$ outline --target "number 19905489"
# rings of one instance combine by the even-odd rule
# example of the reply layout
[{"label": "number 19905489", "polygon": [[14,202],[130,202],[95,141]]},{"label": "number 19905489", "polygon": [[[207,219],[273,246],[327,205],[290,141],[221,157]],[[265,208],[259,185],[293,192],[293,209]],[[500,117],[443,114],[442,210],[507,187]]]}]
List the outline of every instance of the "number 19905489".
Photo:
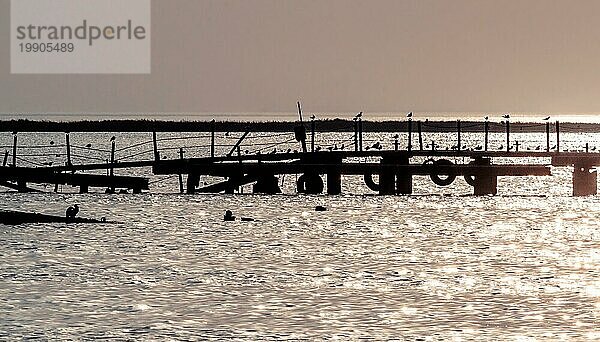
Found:
[{"label": "number 19905489", "polygon": [[74,52],[75,48],[74,43],[19,43],[20,53],[70,53]]}]

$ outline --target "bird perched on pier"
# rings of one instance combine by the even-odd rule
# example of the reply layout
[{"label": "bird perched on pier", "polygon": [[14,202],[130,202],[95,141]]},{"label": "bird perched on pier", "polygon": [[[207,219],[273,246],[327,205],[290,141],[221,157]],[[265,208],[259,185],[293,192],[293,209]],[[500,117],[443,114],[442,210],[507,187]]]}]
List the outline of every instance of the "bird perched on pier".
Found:
[{"label": "bird perched on pier", "polygon": [[488,118],[490,117],[486,116],[483,118],[487,121],[490,119]]},{"label": "bird perched on pier", "polygon": [[361,118],[363,114],[363,112],[358,113],[355,117],[356,118]]},{"label": "bird perched on pier", "polygon": [[408,118],[412,118],[413,116],[413,112],[409,112],[406,117]]},{"label": "bird perched on pier", "polygon": [[315,120],[316,116],[313,114],[310,118],[311,120]]},{"label": "bird perched on pier", "polygon": [[510,119],[510,114],[508,113],[506,114],[504,114],[503,117],[505,119]]},{"label": "bird perched on pier", "polygon": [[75,206],[71,206],[67,208],[66,213],[66,217],[67,219],[71,219],[75,218],[79,211],[79,207],[78,204],[73,205]]},{"label": "bird perched on pier", "polygon": [[116,140],[116,136],[112,136],[110,140],[111,142]]},{"label": "bird perched on pier", "polygon": [[550,119],[550,116],[548,116],[542,120],[547,121]]}]

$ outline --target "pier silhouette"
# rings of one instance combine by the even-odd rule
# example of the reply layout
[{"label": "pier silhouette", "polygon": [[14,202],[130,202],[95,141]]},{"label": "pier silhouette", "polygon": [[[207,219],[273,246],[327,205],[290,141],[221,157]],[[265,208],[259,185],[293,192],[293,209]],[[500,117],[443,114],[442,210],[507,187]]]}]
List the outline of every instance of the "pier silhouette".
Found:
[{"label": "pier silhouette", "polygon": [[[0,167],[0,185],[21,192],[39,191],[28,184],[49,184],[79,187],[80,193],[87,193],[91,187],[106,188],[109,194],[120,188],[122,194],[131,189],[135,194],[150,189],[149,177],[127,176],[116,176],[115,169],[151,168],[153,175],[177,176],[179,180],[179,191],[189,193],[238,193],[241,187],[251,184],[253,193],[268,194],[280,194],[279,177],[287,175],[297,175],[296,189],[297,193],[339,195],[342,191],[342,176],[363,176],[365,187],[382,195],[408,195],[413,193],[413,176],[428,176],[437,186],[450,186],[460,176],[473,188],[473,195],[497,195],[498,177],[552,176],[551,167],[574,167],[572,182],[574,196],[596,195],[597,191],[597,174],[594,168],[600,164],[600,154],[587,144],[581,151],[560,151],[560,122],[551,123],[547,117],[535,130],[545,132],[546,146],[526,147],[520,142],[511,140],[510,116],[506,115],[501,123],[505,129],[506,141],[498,148],[493,148],[489,142],[490,123],[487,117],[484,122],[466,124],[460,121],[454,123],[455,142],[444,149],[437,141],[425,141],[422,133],[438,123],[415,121],[411,115],[403,122],[406,130],[397,132],[391,142],[367,141],[364,137],[364,116],[360,112],[351,122],[350,135],[324,146],[317,143],[317,135],[323,132],[317,129],[319,122],[312,115],[309,122],[299,121],[292,132],[261,134],[247,128],[240,137],[225,137],[236,141],[230,145],[217,145],[214,120],[211,131],[201,137],[207,141],[203,145],[159,148],[164,141],[184,141],[200,137],[173,137],[159,139],[157,132],[150,132],[152,139],[141,143],[116,149],[117,137],[110,138],[110,151],[92,148],[92,144],[72,146],[69,133],[65,133],[65,145],[58,145],[53,140],[49,146],[18,146],[18,132],[13,132],[12,153],[5,151],[3,163]],[[19,150],[42,147],[64,149],[65,165],[55,165],[51,162],[37,163],[32,167],[18,166]],[[83,163],[74,163],[72,149],[96,150],[110,155],[106,160],[99,158]],[[480,125],[485,136],[470,149],[465,142],[465,130],[472,131],[474,125]],[[207,156],[197,157],[185,157],[186,151],[193,148],[203,148]],[[152,149],[117,157],[117,152],[125,153],[146,144]],[[211,184],[201,184],[200,177],[216,177],[224,180]],[[174,149],[178,151],[178,158],[168,158],[162,153]],[[274,142],[245,143],[253,139],[281,139]],[[493,160],[510,157],[510,163],[495,164]],[[89,174],[84,172],[101,170],[107,174]],[[299,144],[293,151],[289,144]],[[221,154],[216,148],[229,151]],[[403,143],[400,135],[407,136]],[[541,160],[531,164],[532,159]],[[462,159],[462,163],[451,160]]]}]

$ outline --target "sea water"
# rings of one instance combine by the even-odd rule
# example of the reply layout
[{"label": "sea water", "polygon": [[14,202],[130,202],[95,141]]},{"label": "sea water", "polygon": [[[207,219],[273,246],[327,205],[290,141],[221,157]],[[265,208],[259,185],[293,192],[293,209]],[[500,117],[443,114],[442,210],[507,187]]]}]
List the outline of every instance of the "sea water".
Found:
[{"label": "sea water", "polygon": [[[437,187],[426,177],[415,177],[414,196],[378,196],[365,186],[362,177],[343,177],[343,196],[313,196],[295,195],[295,176],[280,177],[283,195],[251,195],[249,186],[239,195],[179,195],[178,176],[152,176],[149,168],[129,170],[116,169],[116,174],[151,177],[150,193],[105,195],[103,189],[92,189],[92,194],[77,194],[78,189],[62,186],[53,194],[54,185],[31,185],[46,192],[39,194],[0,193],[0,209],[62,215],[67,206],[79,203],[82,217],[108,217],[115,225],[53,224],[0,225],[0,339],[7,340],[219,340],[504,340],[600,340],[600,197],[571,198],[571,168],[552,168],[553,177],[500,177],[497,196],[473,197],[472,188],[459,178],[449,187]],[[110,156],[111,138],[115,136],[117,161],[152,159],[151,134],[141,133],[71,133],[73,163],[104,162]],[[17,166],[65,165],[64,133],[20,133]],[[202,133],[159,133],[161,156],[178,159],[181,147],[187,156],[205,156],[210,152],[209,137]],[[299,148],[292,135],[255,133],[242,146],[242,153],[285,151]],[[564,134],[560,148],[579,151],[586,145],[600,148],[600,134]],[[352,133],[318,134],[316,143],[324,149],[353,148]],[[545,134],[513,134],[512,141],[520,141],[522,150],[545,148]],[[217,133],[218,156],[228,152],[241,133]],[[434,139],[441,149],[450,148],[457,140],[454,134],[426,133],[425,144]],[[388,149],[393,147],[393,134],[367,134],[365,147],[379,141]],[[482,145],[483,134],[468,134],[461,138],[469,149]],[[235,216],[255,218],[253,222],[223,222],[224,210],[232,210]],[[506,148],[503,134],[491,134],[490,149]],[[1,149],[11,150],[12,135],[0,134]],[[549,164],[549,160],[506,160],[502,162],[537,162]],[[316,205],[326,206],[327,212],[315,212]],[[401,136],[401,146],[406,146],[406,135]],[[208,184],[219,179],[202,178]],[[469,162],[460,158],[452,162]]]}]

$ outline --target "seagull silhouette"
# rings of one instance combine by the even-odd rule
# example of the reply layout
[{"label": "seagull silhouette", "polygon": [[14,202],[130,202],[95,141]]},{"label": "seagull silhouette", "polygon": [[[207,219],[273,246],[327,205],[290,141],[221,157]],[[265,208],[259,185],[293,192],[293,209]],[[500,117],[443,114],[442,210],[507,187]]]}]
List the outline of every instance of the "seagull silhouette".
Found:
[{"label": "seagull silhouette", "polygon": [[506,113],[508,114],[504,114],[503,117],[503,118],[508,119],[510,118],[510,114]]},{"label": "seagull silhouette", "polygon": [[490,119],[489,118],[488,116],[484,116],[486,117],[484,118],[486,121]]},{"label": "seagull silhouette", "polygon": [[413,116],[413,112],[409,112],[407,115],[407,118],[412,118]]},{"label": "seagull silhouette", "polygon": [[317,117],[314,115],[313,115],[309,118],[312,120],[313,120]]},{"label": "seagull silhouette", "polygon": [[357,118],[361,118],[363,114],[363,112],[361,112],[357,114],[356,117]]},{"label": "seagull silhouette", "polygon": [[547,117],[542,120],[547,121],[550,119],[550,116]]},{"label": "seagull silhouette", "polygon": [[116,140],[116,136],[112,136],[110,140],[111,142]]}]

